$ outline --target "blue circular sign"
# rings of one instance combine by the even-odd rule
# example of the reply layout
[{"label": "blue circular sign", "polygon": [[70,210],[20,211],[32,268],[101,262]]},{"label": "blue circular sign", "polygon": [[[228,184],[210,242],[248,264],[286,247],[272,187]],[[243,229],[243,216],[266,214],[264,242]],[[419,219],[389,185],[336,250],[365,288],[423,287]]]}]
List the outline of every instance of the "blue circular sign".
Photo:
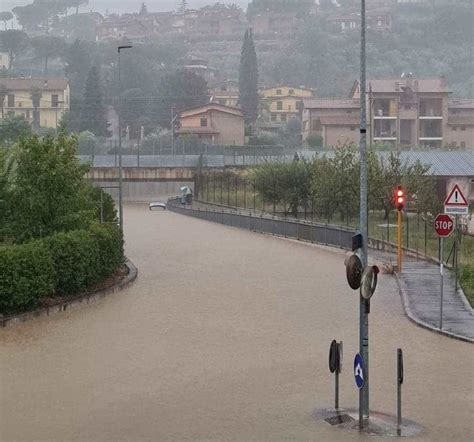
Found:
[{"label": "blue circular sign", "polygon": [[365,381],[365,366],[364,361],[362,357],[359,353],[357,353],[354,359],[354,374],[355,382],[358,388],[361,389],[363,388]]}]

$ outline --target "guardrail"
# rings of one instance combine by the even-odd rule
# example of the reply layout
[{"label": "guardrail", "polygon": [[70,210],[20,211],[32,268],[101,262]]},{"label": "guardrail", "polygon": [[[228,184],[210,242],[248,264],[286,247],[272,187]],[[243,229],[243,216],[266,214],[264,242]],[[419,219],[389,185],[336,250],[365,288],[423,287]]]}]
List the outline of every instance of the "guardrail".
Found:
[{"label": "guardrail", "polygon": [[197,202],[195,205],[182,205],[179,198],[172,198],[168,200],[168,209],[174,212],[226,225],[264,233],[316,243],[344,249],[351,249],[352,242],[353,230],[342,227],[308,222],[300,220],[284,218],[261,213],[261,214],[246,210],[239,210],[211,208],[207,206],[201,208]]}]

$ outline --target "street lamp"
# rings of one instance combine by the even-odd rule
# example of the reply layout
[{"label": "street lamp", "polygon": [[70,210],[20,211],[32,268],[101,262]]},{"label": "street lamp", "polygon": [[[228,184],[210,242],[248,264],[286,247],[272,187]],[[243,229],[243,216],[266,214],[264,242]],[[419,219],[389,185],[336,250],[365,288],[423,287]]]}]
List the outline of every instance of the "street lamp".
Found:
[{"label": "street lamp", "polygon": [[[123,234],[123,181],[122,158],[122,112],[120,100],[119,101],[119,112],[118,116],[119,130],[119,186],[119,217],[120,229]],[[125,49],[129,49],[133,47],[130,45],[125,45],[121,46],[118,46],[118,69],[119,91],[120,94],[121,90],[121,66],[120,62],[121,58],[121,51]]]}]

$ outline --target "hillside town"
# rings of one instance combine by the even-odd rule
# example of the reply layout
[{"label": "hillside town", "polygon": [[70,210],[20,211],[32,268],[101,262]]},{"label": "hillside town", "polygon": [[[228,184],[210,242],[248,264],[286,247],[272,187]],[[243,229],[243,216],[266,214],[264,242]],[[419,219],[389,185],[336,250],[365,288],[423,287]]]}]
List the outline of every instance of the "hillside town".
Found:
[{"label": "hillside town", "polygon": [[376,441],[403,437],[415,441],[473,441],[474,291],[474,95],[473,44],[474,0],[10,0],[0,3],[0,293],[1,441],[230,441]]}]

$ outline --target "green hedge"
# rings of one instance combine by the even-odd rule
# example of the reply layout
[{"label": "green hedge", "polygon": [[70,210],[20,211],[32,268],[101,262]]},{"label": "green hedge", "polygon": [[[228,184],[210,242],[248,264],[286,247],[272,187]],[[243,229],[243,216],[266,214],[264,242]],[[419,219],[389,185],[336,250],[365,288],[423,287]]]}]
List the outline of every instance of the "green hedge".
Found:
[{"label": "green hedge", "polygon": [[37,306],[39,299],[52,293],[55,287],[55,272],[52,257],[48,249],[43,241],[39,240],[27,244],[2,247],[0,249],[0,314],[7,314],[24,311]]},{"label": "green hedge", "polygon": [[2,271],[0,275],[0,314],[9,314],[24,311],[36,307],[39,303],[40,299],[46,296],[66,296],[77,294],[114,273],[119,266],[124,262],[123,251],[123,241],[121,233],[116,226],[108,225],[94,225],[88,230],[79,230],[56,234],[47,238],[22,245],[15,245],[0,248],[0,267]]}]

